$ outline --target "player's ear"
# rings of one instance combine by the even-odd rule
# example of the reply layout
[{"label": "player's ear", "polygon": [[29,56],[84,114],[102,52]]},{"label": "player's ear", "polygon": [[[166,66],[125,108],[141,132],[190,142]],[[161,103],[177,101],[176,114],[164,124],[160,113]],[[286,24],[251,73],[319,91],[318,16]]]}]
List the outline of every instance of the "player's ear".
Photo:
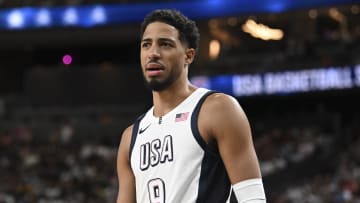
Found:
[{"label": "player's ear", "polygon": [[195,55],[195,49],[191,48],[187,48],[185,52],[185,64],[188,65],[192,63],[194,59]]}]

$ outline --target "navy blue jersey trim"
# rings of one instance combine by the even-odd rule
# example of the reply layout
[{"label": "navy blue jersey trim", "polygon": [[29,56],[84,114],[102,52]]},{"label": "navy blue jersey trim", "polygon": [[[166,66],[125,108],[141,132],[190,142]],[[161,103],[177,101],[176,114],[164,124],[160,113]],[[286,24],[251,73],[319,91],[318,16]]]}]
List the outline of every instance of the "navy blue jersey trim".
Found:
[{"label": "navy blue jersey trim", "polygon": [[198,126],[198,119],[199,113],[203,103],[209,95],[219,92],[213,91],[209,91],[200,99],[194,110],[192,114],[191,121],[191,129],[194,137],[200,146],[204,151],[204,156],[201,165],[201,171],[198,190],[198,195],[196,203],[225,203],[229,196],[231,187],[231,184],[224,165],[217,148],[205,142],[205,141],[201,135]]},{"label": "navy blue jersey trim", "polygon": [[139,128],[140,122],[145,115],[146,114],[142,114],[142,115],[138,117],[134,123],[133,129],[132,132],[130,147],[129,154],[129,160],[131,160],[131,157],[133,149],[137,136]]},{"label": "navy blue jersey trim", "polygon": [[230,203],[238,203],[238,201],[236,197],[233,189],[231,190]]},{"label": "navy blue jersey trim", "polygon": [[208,153],[205,153],[202,163],[201,170],[200,178],[199,182],[198,195],[196,203],[225,203],[228,198],[230,194],[231,188],[231,184],[224,165],[221,158],[212,156]]},{"label": "navy blue jersey trim", "polygon": [[203,103],[209,95],[216,93],[219,93],[215,91],[210,91],[203,95],[202,97],[199,101],[194,110],[192,114],[191,121],[191,129],[193,133],[194,137],[203,150],[215,156],[218,154],[216,150],[212,148],[205,142],[200,133],[198,126],[198,116]]}]

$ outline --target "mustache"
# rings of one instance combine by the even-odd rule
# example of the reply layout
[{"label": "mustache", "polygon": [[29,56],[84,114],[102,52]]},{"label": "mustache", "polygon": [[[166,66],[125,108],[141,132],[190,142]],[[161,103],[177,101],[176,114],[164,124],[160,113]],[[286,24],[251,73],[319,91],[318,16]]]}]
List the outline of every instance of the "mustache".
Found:
[{"label": "mustache", "polygon": [[147,67],[155,64],[160,66],[163,67],[164,65],[160,62],[157,60],[151,60],[147,62],[145,66]]}]

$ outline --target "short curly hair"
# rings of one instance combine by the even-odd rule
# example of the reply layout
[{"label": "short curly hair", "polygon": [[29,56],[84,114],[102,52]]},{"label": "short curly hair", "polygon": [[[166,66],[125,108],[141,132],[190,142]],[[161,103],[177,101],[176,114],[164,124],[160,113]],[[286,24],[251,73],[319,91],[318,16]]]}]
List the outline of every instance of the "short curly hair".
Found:
[{"label": "short curly hair", "polygon": [[186,43],[187,47],[197,50],[199,45],[200,36],[198,28],[195,22],[191,20],[178,11],[173,9],[159,9],[153,11],[147,15],[141,25],[140,35],[140,39],[142,39],[144,32],[146,28],[150,23],[157,22],[162,22],[174,26],[178,30],[179,34],[179,39],[182,43]]}]

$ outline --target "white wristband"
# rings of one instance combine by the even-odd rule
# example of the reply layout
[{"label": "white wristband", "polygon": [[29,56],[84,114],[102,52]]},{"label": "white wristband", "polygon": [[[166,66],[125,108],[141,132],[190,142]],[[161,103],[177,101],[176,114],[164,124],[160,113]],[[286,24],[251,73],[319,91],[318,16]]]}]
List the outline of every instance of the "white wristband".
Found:
[{"label": "white wristband", "polygon": [[250,179],[239,182],[233,185],[233,190],[238,201],[238,203],[265,203],[266,201],[265,193],[263,185],[262,180],[261,178],[253,178],[255,179]]}]

